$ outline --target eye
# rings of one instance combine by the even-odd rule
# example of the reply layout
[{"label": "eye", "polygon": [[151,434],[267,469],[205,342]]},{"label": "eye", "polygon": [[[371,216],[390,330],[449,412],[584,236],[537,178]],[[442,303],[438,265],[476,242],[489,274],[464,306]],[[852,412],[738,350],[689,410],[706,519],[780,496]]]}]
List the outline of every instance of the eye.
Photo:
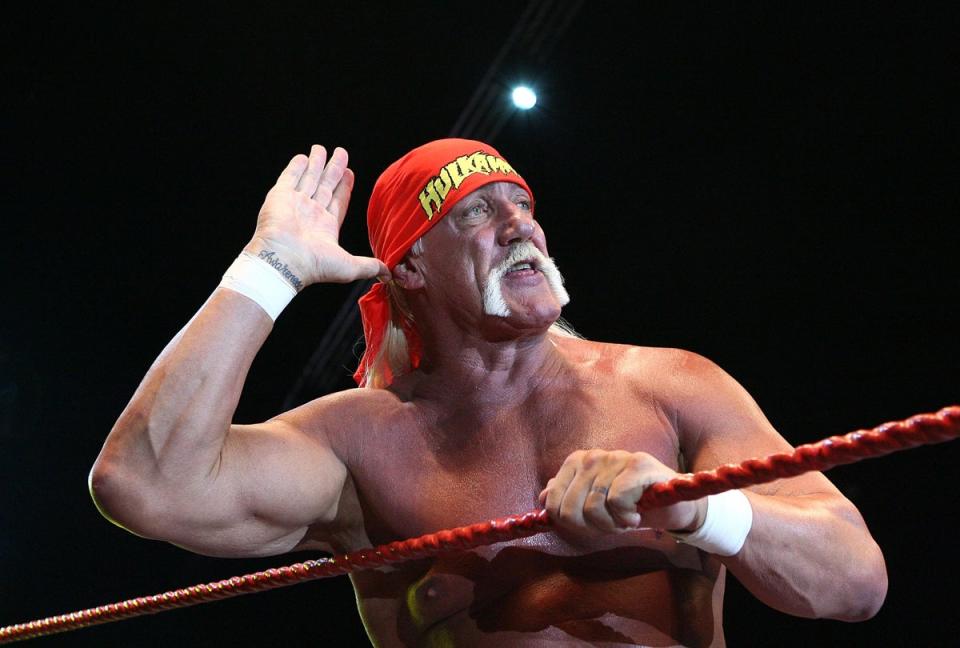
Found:
[{"label": "eye", "polygon": [[532,200],[528,194],[524,191],[517,191],[512,196],[513,203],[525,211],[532,211],[533,207],[532,204]]},{"label": "eye", "polygon": [[469,205],[462,214],[462,218],[476,220],[486,216],[489,210],[487,203],[481,200]]}]

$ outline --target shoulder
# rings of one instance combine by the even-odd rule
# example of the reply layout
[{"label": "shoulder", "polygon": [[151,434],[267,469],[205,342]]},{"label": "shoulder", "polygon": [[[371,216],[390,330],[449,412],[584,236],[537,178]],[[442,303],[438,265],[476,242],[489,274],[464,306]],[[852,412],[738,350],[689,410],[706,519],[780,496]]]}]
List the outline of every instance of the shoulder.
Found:
[{"label": "shoulder", "polygon": [[603,376],[633,391],[637,398],[656,401],[675,421],[698,419],[705,416],[713,416],[728,409],[755,411],[756,405],[743,387],[723,369],[710,359],[698,353],[682,349],[625,345],[574,339],[560,342],[567,358],[577,365],[587,368],[592,376]]},{"label": "shoulder", "polygon": [[639,384],[661,385],[666,390],[701,381],[707,382],[722,379],[726,374],[713,362],[700,354],[682,349],[640,346],[601,342],[576,338],[557,337],[553,340],[569,360],[577,364],[586,364],[613,374],[619,379],[635,381]]},{"label": "shoulder", "polygon": [[290,422],[295,422],[307,429],[323,426],[331,415],[339,415],[354,414],[353,418],[374,416],[388,412],[401,403],[399,399],[392,391],[385,389],[353,388],[325,395],[286,412],[276,418]]},{"label": "shoulder", "polygon": [[731,375],[712,360],[696,352],[675,348],[631,347],[625,363],[629,374],[633,379],[653,390],[663,403],[677,412],[678,418],[696,418],[701,415],[712,416],[728,408],[740,409],[744,408],[753,409],[755,405],[747,392]]},{"label": "shoulder", "polygon": [[685,456],[694,469],[712,467],[748,456],[758,456],[790,450],[790,446],[775,430],[747,390],[718,364],[698,353],[681,349],[608,344],[579,340],[569,344],[569,349],[609,369],[611,376],[631,390],[635,398],[655,402],[673,424]]},{"label": "shoulder", "polygon": [[277,416],[274,420],[293,426],[304,433],[328,443],[344,461],[348,461],[355,446],[385,427],[389,427],[403,414],[406,404],[396,393],[388,389],[354,388],[323,396]]}]

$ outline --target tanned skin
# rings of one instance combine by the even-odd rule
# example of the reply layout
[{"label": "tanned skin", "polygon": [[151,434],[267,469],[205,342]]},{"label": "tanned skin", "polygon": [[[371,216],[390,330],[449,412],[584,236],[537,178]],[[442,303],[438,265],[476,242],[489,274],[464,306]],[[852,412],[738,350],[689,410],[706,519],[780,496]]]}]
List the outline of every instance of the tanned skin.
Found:
[{"label": "tanned skin", "polygon": [[423,239],[424,253],[407,258],[391,272],[377,259],[352,256],[337,244],[353,183],[345,150],[314,146],[309,156],[296,155],[268,194],[247,251],[282,261],[301,285],[379,277],[403,288],[426,347],[422,366],[385,389],[354,389],[326,396],[258,425],[231,424],[249,366],[273,327],[262,308],[238,293],[219,287],[156,360],[108,437],[91,473],[91,489],[101,512],[130,531],[213,556],[264,556],[306,549],[342,552],[545,506],[556,523],[556,532],[461,553],[353,575],[367,633],[377,646],[495,646],[586,645],[723,646],[722,607],[725,571],[731,571],[761,602],[793,615],[855,620],[870,618],[883,602],[887,582],[882,555],[857,510],[822,474],[814,473],[745,490],[755,517],[744,547],[734,556],[718,557],[677,542],[662,530],[695,530],[706,514],[706,499],[638,514],[634,506],[646,486],[681,474],[790,449],[742,387],[710,361],[686,351],[605,344],[558,335],[550,330],[561,305],[536,268],[504,276],[502,290],[511,313],[507,318],[484,314],[480,294],[489,272],[516,242],[530,241],[546,255],[546,240],[524,189],[510,183],[487,184],[461,200]]}]

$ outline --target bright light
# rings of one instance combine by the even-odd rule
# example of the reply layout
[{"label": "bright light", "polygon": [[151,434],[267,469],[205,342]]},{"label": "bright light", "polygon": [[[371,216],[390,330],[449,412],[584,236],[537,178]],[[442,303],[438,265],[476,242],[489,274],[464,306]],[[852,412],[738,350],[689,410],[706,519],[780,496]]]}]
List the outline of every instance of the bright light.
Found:
[{"label": "bright light", "polygon": [[522,110],[527,110],[535,106],[537,99],[536,95],[533,90],[525,86],[517,86],[512,92],[512,100],[515,106]]}]

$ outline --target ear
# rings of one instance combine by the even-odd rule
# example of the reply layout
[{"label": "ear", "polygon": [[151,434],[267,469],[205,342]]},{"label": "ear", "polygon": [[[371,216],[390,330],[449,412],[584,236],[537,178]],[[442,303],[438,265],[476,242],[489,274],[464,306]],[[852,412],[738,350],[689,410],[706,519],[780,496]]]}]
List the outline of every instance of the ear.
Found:
[{"label": "ear", "polygon": [[411,290],[419,289],[424,287],[424,281],[423,276],[408,258],[394,266],[393,273],[394,280],[398,286],[404,289]]}]

